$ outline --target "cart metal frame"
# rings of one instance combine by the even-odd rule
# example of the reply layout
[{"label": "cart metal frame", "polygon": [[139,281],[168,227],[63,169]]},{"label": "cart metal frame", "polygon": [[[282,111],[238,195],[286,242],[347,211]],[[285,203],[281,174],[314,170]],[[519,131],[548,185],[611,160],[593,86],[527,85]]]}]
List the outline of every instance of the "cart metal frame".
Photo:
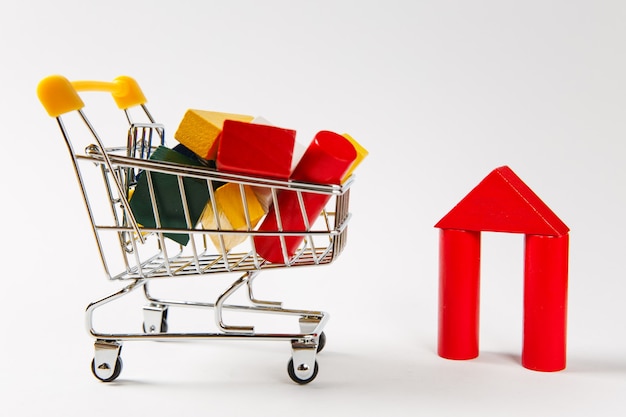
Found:
[{"label": "cart metal frame", "polygon": [[[318,370],[316,355],[325,345],[324,329],[329,317],[327,312],[284,308],[281,302],[261,300],[254,296],[253,283],[263,269],[326,265],[334,261],[345,248],[349,218],[349,197],[352,178],[340,185],[325,185],[287,181],[221,172],[209,167],[183,165],[148,159],[156,146],[165,145],[165,128],[156,122],[145,105],[146,100],[136,81],[123,75],[112,82],[88,81],[70,81],[61,76],[50,76],[41,81],[37,90],[40,100],[50,115],[55,118],[67,146],[89,218],[100,257],[107,279],[125,283],[121,289],[88,305],[85,318],[88,332],[95,339],[92,372],[101,381],[108,382],[117,379],[122,369],[121,352],[122,342],[141,340],[284,340],[290,342],[292,354],[287,369],[292,380],[304,385],[316,377]],[[280,192],[296,192],[307,230],[281,231],[280,213],[277,212],[279,231],[257,231],[250,220],[244,186],[265,190],[274,205]],[[107,148],[83,109],[84,105],[78,92],[102,91],[110,93],[126,117],[128,128],[126,145]],[[150,281],[215,274],[236,274],[237,278],[212,302],[166,299],[154,296],[150,291]],[[141,288],[145,297],[143,332],[133,333],[103,332],[94,328],[94,314],[96,310]],[[186,228],[161,228],[152,177],[155,173],[172,175],[176,177],[187,224]],[[221,227],[213,191],[215,183],[238,183],[247,226],[244,230],[232,230]],[[299,332],[257,333],[253,326],[230,325],[224,322],[225,310],[298,317]],[[183,180],[189,178],[206,182],[217,225],[216,229],[201,229],[190,220]],[[167,321],[169,308],[184,308],[212,309],[216,332],[170,332]],[[138,174],[147,176],[157,227],[147,228],[137,223],[129,203]],[[283,263],[268,263],[257,254],[254,247],[254,236],[278,236],[285,256]],[[330,201],[314,224],[308,224],[302,195],[306,193],[326,194]],[[288,236],[303,236],[303,242],[294,256],[287,256],[284,239]],[[228,235],[240,235],[246,238],[244,243],[227,252],[224,241]],[[247,304],[228,304],[229,297],[245,286],[247,297]],[[190,237],[188,245],[175,244],[166,237],[168,233],[186,234]],[[81,130],[77,125],[82,125],[81,141],[86,144],[83,152],[76,152],[74,130]],[[64,120],[75,114],[73,128],[69,128]],[[147,121],[137,122],[133,120],[136,113]],[[93,184],[99,189],[94,197]]]}]

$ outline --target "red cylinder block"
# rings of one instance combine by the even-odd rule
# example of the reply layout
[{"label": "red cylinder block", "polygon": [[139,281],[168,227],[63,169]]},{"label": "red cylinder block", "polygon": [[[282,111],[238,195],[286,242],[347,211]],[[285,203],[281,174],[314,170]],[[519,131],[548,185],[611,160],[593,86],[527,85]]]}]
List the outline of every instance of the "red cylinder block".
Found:
[{"label": "red cylinder block", "polygon": [[480,249],[481,237],[480,232],[448,229],[440,229],[439,288],[439,322],[438,353],[442,358],[462,360],[473,359],[479,355],[479,309],[480,287]]},{"label": "red cylinder block", "polygon": [[[320,184],[338,184],[357,156],[355,148],[344,136],[328,131],[320,131],[315,137],[299,161],[290,178],[297,181],[308,182]],[[282,231],[292,232],[305,231],[306,226],[299,202],[297,193],[293,191],[283,190],[278,193],[278,209],[282,225]],[[254,241],[256,250],[259,255],[268,261],[274,263],[282,263],[286,261],[283,256],[282,245],[278,236],[255,236]],[[323,194],[303,193],[302,196],[308,222],[311,226],[322,211],[331,197]],[[259,228],[258,231],[279,231],[276,209],[273,205]],[[286,254],[288,258],[293,255],[306,235],[285,237]]]},{"label": "red cylinder block", "polygon": [[522,359],[522,366],[535,371],[560,371],[566,367],[566,329],[567,311],[569,234],[560,236],[527,235],[525,240],[524,323]]}]

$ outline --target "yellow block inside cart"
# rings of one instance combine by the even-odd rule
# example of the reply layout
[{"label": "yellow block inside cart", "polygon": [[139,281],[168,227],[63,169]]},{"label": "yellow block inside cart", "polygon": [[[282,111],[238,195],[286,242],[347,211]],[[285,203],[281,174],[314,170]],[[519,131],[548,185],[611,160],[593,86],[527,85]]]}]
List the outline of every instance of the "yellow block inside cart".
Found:
[{"label": "yellow block inside cart", "polygon": [[[236,231],[249,231],[255,228],[258,223],[265,215],[266,211],[259,201],[252,187],[246,185],[242,186],[236,183],[228,183],[215,190],[215,205],[217,209],[217,214],[214,212],[213,205],[210,201],[206,206],[200,218],[203,229],[209,230]],[[233,248],[246,240],[247,236],[243,234],[222,234],[223,239],[224,249],[227,252]],[[218,234],[211,234],[211,239],[216,248],[221,249],[220,239]],[[250,224],[246,220],[246,206]]]}]

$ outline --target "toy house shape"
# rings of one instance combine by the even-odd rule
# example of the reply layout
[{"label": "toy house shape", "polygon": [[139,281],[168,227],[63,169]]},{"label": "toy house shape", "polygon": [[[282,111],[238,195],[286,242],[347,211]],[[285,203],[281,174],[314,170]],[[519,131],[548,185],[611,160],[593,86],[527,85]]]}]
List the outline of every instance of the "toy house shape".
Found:
[{"label": "toy house shape", "polygon": [[483,231],[518,233],[525,234],[524,287],[524,305],[522,364],[525,368],[540,371],[558,371],[565,368],[568,271],[569,229],[529,187],[506,165],[494,170],[434,226],[440,229],[439,256],[439,321],[438,356],[450,359],[471,359],[478,356],[478,348],[480,268],[480,236]]}]

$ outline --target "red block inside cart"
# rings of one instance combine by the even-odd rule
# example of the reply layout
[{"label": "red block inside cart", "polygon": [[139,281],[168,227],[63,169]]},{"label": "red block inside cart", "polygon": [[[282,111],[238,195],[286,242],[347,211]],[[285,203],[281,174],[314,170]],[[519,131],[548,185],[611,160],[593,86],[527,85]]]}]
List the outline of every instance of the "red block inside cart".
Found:
[{"label": "red block inside cart", "polygon": [[[356,159],[357,155],[356,149],[347,138],[329,131],[321,131],[315,136],[291,175],[290,180],[326,184],[338,184]],[[290,231],[295,232],[308,230],[323,210],[330,198],[327,194],[301,193],[282,189],[277,198],[277,205],[271,207],[270,211],[261,225],[258,231]],[[276,263],[287,262],[294,254],[306,235],[290,236],[255,236],[254,241],[257,253],[270,262]]]},{"label": "red block inside cart", "polygon": [[295,144],[296,131],[263,124],[248,123],[232,120],[225,120],[219,140],[216,163],[217,170],[280,179],[290,178],[292,160]]}]

